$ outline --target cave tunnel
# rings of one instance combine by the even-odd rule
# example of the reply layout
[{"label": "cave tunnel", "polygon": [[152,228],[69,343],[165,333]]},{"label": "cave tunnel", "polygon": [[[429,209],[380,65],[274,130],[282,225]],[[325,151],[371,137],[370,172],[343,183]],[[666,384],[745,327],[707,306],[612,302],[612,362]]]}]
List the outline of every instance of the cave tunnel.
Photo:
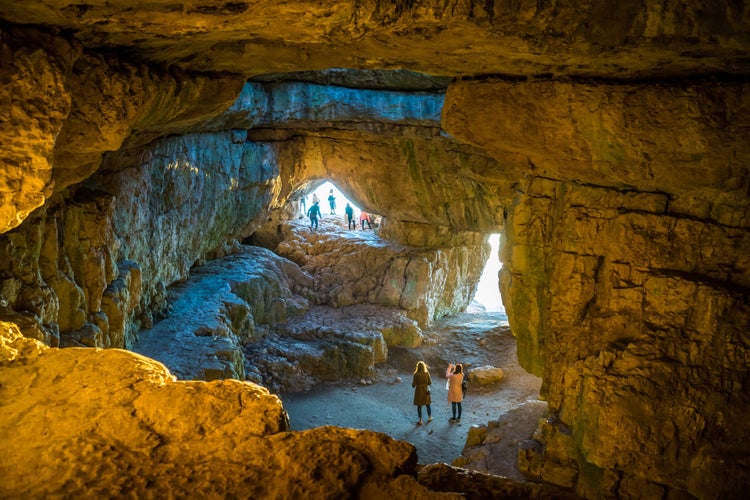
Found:
[{"label": "cave tunnel", "polygon": [[[750,482],[749,373],[750,361],[750,142],[750,5],[656,2],[601,4],[497,2],[261,2],[148,3],[129,0],[72,5],[42,0],[0,3],[0,451],[0,497],[210,496],[411,498],[473,493],[482,498],[741,498]],[[498,278],[518,365],[540,380],[545,414],[516,452],[521,478],[505,478],[437,463],[422,464],[413,445],[377,432],[329,426],[293,431],[280,399],[259,382],[307,388],[312,378],[335,379],[344,372],[367,381],[389,354],[430,345],[429,327],[467,308],[491,251],[487,236],[500,232]],[[298,215],[298,197],[326,181],[383,219],[377,230],[334,238],[338,225],[312,235]],[[487,416],[486,435],[505,424]]]}]

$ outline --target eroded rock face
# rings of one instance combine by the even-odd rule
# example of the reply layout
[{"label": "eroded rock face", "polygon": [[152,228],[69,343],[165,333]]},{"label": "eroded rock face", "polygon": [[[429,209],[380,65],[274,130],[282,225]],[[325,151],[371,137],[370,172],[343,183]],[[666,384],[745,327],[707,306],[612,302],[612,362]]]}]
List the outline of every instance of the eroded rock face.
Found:
[{"label": "eroded rock face", "polygon": [[[324,219],[318,232],[311,231],[306,221],[289,221],[285,224],[274,223],[258,232],[258,238],[267,242],[281,241],[273,248],[275,252],[297,263],[301,268],[315,277],[316,303],[340,307],[356,304],[367,303],[399,308],[422,326],[428,325],[435,319],[464,309],[473,298],[490,247],[479,233],[452,234],[452,238],[445,238],[431,228],[423,228],[422,246],[408,246],[384,239],[372,231],[347,231],[342,226],[338,216],[335,222]],[[273,237],[264,237],[264,231],[273,231]]]},{"label": "eroded rock face", "polygon": [[[604,90],[596,86],[572,86],[564,102],[559,100],[562,87],[542,83],[457,85],[447,96],[446,128],[491,151],[499,161],[527,154],[537,174],[561,180],[533,178],[519,190],[507,218],[501,287],[510,322],[519,342],[519,360],[528,369],[544,378],[542,393],[554,417],[542,428],[536,460],[526,461],[535,477],[576,488],[587,497],[606,491],[638,495],[675,488],[703,498],[719,492],[734,495],[747,477],[741,466],[730,465],[729,477],[717,483],[713,472],[727,455],[747,453],[746,432],[732,424],[750,401],[730,388],[741,386],[747,372],[748,288],[750,262],[744,249],[749,243],[747,143],[737,133],[748,119],[748,95],[745,85],[673,88],[628,87]],[[702,464],[706,473],[694,474],[696,462]]]},{"label": "eroded rock face", "polygon": [[99,168],[104,152],[119,150],[127,137],[131,144],[143,144],[160,135],[189,131],[228,108],[238,95],[243,83],[241,78],[228,75],[220,79],[197,75],[188,77],[153,70],[142,64],[129,64],[116,58],[82,52],[78,43],[35,31],[12,29],[0,32],[0,50],[9,64],[2,67],[3,87],[0,94],[6,112],[0,121],[4,171],[0,194],[0,232],[16,227],[33,209],[42,206],[51,195],[87,178]]},{"label": "eroded rock face", "polygon": [[0,13],[8,22],[60,27],[72,31],[86,47],[97,48],[106,40],[111,46],[128,48],[130,53],[157,63],[170,63],[187,70],[242,73],[246,75],[333,68],[405,68],[437,75],[480,75],[493,74],[524,75],[557,74],[623,78],[644,77],[671,77],[718,72],[747,72],[749,63],[736,54],[747,44],[750,11],[744,3],[710,8],[701,2],[664,3],[658,0],[610,5],[563,0],[548,3],[526,2],[445,2],[441,0],[318,3],[310,0],[253,3],[244,1],[176,4],[169,1],[126,0],[116,4],[103,2],[72,5],[62,0],[43,0],[32,8],[15,2],[4,4]]},{"label": "eroded rock face", "polygon": [[[36,337],[55,345],[62,334],[63,345],[130,346],[139,327],[149,327],[166,305],[164,292],[171,283],[186,278],[192,265],[236,251],[236,241],[256,230],[273,207],[283,207],[309,179],[324,175],[325,163],[337,169],[359,161],[359,175],[347,181],[350,188],[371,204],[385,203],[387,209],[432,224],[459,224],[490,228],[492,207],[500,202],[496,196],[483,197],[466,209],[463,199],[470,195],[471,184],[460,178],[473,165],[492,165],[492,161],[475,150],[434,137],[443,94],[346,89],[291,83],[268,84],[248,83],[228,111],[203,125],[219,131],[179,135],[137,146],[152,135],[149,120],[163,118],[169,132],[192,129],[205,107],[195,104],[182,115],[169,106],[157,107],[151,101],[119,103],[130,114],[105,114],[100,107],[81,108],[67,122],[94,124],[103,116],[109,117],[108,126],[132,133],[121,151],[105,156],[99,173],[86,181],[85,186],[62,194],[22,229],[6,236],[4,280],[6,316],[12,316]],[[451,235],[443,227],[414,224],[407,230],[389,230],[389,237],[416,245],[444,247],[436,256],[438,268],[421,269],[414,260],[406,280],[395,279],[376,301],[409,309],[422,324],[439,315],[462,308],[472,296],[471,286],[485,253],[454,249],[465,244],[458,240],[481,236]],[[400,184],[420,198],[418,209],[393,205],[381,184],[358,182],[377,175],[376,169],[385,164],[391,167]],[[220,130],[227,127],[291,128],[293,136],[287,140],[249,141],[245,130]],[[358,132],[336,131],[309,138],[298,128],[309,124],[324,128],[354,122]],[[329,283],[319,287],[327,303],[338,305],[357,303],[358,299],[329,293]],[[63,145],[76,143],[76,150],[93,152],[84,132],[64,136]],[[425,298],[419,295],[430,279],[442,275]],[[456,172],[440,174],[440,164],[456,163]],[[182,106],[183,88],[173,96],[172,106]],[[205,77],[184,87],[205,89]],[[76,205],[89,198],[94,200],[82,213]],[[368,152],[355,146],[365,138],[371,146]],[[419,176],[422,170],[435,178],[427,184]],[[465,194],[450,193],[449,186],[461,186]],[[438,212],[430,204],[430,197],[444,206]],[[88,61],[95,75],[101,60]],[[86,222],[80,230],[81,213],[86,214]],[[120,102],[115,97],[107,96],[106,103]],[[401,173],[402,164],[408,164],[406,177]],[[124,262],[121,279],[116,265]],[[142,83],[135,69],[132,78]],[[92,242],[79,249],[81,240]],[[405,270],[391,266],[396,274]],[[343,98],[349,105],[336,105]],[[392,228],[405,227],[394,221]]]},{"label": "eroded rock face", "polygon": [[23,227],[0,236],[6,258],[0,266],[7,278],[2,279],[7,316],[20,314],[27,318],[29,329],[40,332],[34,336],[55,345],[60,334],[73,344],[107,347],[130,347],[138,327],[149,326],[166,305],[164,295],[167,285],[187,277],[191,266],[203,259],[225,255],[235,251],[237,240],[251,232],[270,202],[277,177],[273,147],[246,142],[243,134],[224,133],[188,135],[156,142],[139,154],[135,164],[127,153],[104,164],[115,173],[90,179],[87,187],[69,191],[43,209]]},{"label": "eroded rock face", "polygon": [[746,227],[748,223],[747,177],[750,149],[744,138],[750,113],[750,86],[740,82],[711,82],[649,85],[635,84],[604,85],[594,82],[527,81],[523,82],[486,81],[482,82],[460,82],[450,87],[447,94],[443,124],[448,132],[487,151],[499,162],[522,168],[534,177],[545,177],[582,184],[616,188],[633,196],[664,195],[668,197],[669,211],[703,219],[711,219],[725,225]]},{"label": "eroded rock face", "polygon": [[[341,497],[354,494],[366,498],[435,495],[415,481],[417,458],[413,446],[378,433],[326,427],[300,432],[285,432],[290,424],[278,398],[260,386],[234,380],[207,382],[178,382],[160,363],[130,352],[114,349],[50,349],[35,340],[21,336],[16,326],[0,321],[0,398],[3,402],[0,431],[4,437],[0,442],[0,494],[7,496],[39,497],[65,495],[79,496],[164,495],[189,496],[199,495],[285,497]],[[41,432],[46,439],[36,439]]]},{"label": "eroded rock face", "polygon": [[[584,457],[577,480],[580,488],[589,493],[607,488],[600,470],[618,471],[623,479],[619,490],[644,487],[648,481],[624,479],[647,464],[653,483],[664,483],[669,476],[686,478],[674,485],[703,497],[710,491],[734,491],[740,484],[727,480],[720,485],[711,481],[712,474],[693,476],[689,472],[697,460],[712,470],[729,449],[739,454],[747,446],[734,439],[745,432],[732,424],[749,401],[729,388],[742,386],[746,371],[742,369],[748,326],[747,261],[740,249],[750,243],[749,230],[672,214],[654,197],[651,211],[644,202],[633,211],[629,193],[537,180],[528,187],[510,218],[502,284],[512,327],[519,337],[519,358],[525,366],[542,374],[543,379],[557,382],[544,385],[542,394],[570,432],[550,432],[544,437],[565,440],[567,444],[549,445],[563,462],[573,448]],[[593,211],[582,201],[591,198],[607,200],[608,207]],[[713,416],[717,410],[730,419],[719,424]],[[708,241],[714,242],[709,252],[702,251]],[[621,391],[622,383],[635,390]],[[736,436],[726,441],[718,436]],[[708,434],[711,439],[699,445]]]},{"label": "eroded rock face", "polygon": [[[2,78],[3,84],[0,88],[0,100],[3,104],[0,119],[0,137],[3,153],[3,173],[0,183],[0,231],[4,232],[18,225],[35,209],[41,206],[52,193],[53,189],[51,185],[55,139],[71,109],[72,95],[65,85],[64,77],[78,52],[71,43],[59,38],[21,31],[3,31],[0,35],[0,52],[3,58]],[[47,46],[47,51],[39,48],[39,38],[43,39],[41,43]]]},{"label": "eroded rock face", "polygon": [[239,253],[212,261],[195,269],[188,280],[170,288],[167,315],[152,327],[139,331],[133,350],[162,362],[180,379],[207,380],[230,378],[245,380],[245,362],[242,345],[256,342],[265,337],[270,326],[286,321],[287,317],[305,312],[309,306],[309,298],[313,279],[294,265],[264,249],[244,246]]}]

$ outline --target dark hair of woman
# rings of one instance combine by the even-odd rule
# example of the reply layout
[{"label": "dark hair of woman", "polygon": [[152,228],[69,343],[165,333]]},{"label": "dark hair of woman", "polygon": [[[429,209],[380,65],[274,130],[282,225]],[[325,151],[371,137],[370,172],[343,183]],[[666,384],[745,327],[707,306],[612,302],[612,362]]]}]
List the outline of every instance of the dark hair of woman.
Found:
[{"label": "dark hair of woman", "polygon": [[460,364],[456,364],[454,369],[454,373],[462,373],[462,365]]},{"label": "dark hair of woman", "polygon": [[427,372],[427,368],[426,364],[422,361],[418,361],[420,362],[417,362],[416,367],[414,373],[415,374],[419,372]]}]

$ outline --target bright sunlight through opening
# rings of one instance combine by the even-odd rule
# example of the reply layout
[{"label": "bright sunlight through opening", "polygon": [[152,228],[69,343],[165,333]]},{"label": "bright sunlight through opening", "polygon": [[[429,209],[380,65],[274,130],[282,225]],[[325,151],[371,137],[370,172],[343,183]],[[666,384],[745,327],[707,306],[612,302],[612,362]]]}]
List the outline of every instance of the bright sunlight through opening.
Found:
[{"label": "bright sunlight through opening", "polygon": [[329,203],[329,198],[332,189],[336,204],[335,213],[343,218],[346,205],[348,203],[353,207],[355,212],[354,216],[355,220],[358,220],[360,208],[350,200],[330,181],[327,181],[308,194],[307,202],[308,206],[312,204],[313,193],[317,196],[320,202],[320,209],[323,216],[330,215],[331,210]]},{"label": "bright sunlight through opening", "polygon": [[492,234],[489,238],[489,242],[491,246],[490,256],[480,279],[474,301],[480,305],[488,312],[499,312],[505,315],[505,310],[503,306],[499,289],[499,279],[498,275],[502,265],[498,257],[500,236],[499,234]]}]

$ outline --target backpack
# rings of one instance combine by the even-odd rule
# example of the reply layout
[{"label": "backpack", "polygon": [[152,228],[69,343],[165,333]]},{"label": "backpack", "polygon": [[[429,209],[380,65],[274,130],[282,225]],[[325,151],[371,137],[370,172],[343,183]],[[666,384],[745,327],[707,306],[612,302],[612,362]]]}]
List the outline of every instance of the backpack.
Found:
[{"label": "backpack", "polygon": [[465,395],[467,391],[468,385],[466,378],[463,378],[461,386],[463,395]]}]

